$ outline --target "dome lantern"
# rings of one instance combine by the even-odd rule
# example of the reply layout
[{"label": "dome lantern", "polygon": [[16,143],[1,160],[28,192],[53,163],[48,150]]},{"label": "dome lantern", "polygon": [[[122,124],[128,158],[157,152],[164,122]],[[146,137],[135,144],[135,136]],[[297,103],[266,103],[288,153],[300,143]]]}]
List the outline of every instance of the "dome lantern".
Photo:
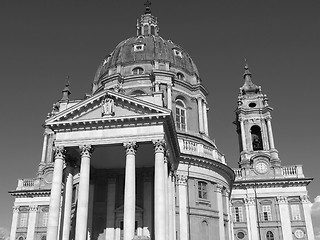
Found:
[{"label": "dome lantern", "polygon": [[149,0],[144,4],[146,6],[145,13],[141,16],[140,21],[138,18],[137,23],[137,36],[144,35],[144,36],[149,35],[153,35],[158,36],[159,30],[157,19],[158,18],[154,17],[151,13],[151,11],[150,7],[151,3]]}]

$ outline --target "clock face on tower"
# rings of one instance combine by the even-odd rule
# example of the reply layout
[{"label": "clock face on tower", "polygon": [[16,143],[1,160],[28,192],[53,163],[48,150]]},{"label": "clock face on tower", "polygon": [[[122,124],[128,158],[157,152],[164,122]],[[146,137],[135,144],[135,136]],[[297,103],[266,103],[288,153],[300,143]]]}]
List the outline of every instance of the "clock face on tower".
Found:
[{"label": "clock face on tower", "polygon": [[255,169],[258,173],[263,174],[267,172],[268,171],[268,167],[267,163],[263,162],[259,162],[255,164]]}]

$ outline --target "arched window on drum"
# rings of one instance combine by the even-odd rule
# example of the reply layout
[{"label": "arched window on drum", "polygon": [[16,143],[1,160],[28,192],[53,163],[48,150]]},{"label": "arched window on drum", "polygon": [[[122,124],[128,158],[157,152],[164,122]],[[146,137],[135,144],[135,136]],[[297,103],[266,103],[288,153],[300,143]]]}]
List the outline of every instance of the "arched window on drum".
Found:
[{"label": "arched window on drum", "polygon": [[274,234],[270,231],[269,230],[266,234],[266,239],[269,240],[274,240]]},{"label": "arched window on drum", "polygon": [[144,71],[143,68],[139,67],[137,67],[133,69],[132,72],[133,75],[139,75],[143,74]]},{"label": "arched window on drum", "polygon": [[175,118],[176,122],[176,126],[178,130],[186,131],[186,108],[185,104],[181,99],[177,99],[176,102],[176,116]]}]

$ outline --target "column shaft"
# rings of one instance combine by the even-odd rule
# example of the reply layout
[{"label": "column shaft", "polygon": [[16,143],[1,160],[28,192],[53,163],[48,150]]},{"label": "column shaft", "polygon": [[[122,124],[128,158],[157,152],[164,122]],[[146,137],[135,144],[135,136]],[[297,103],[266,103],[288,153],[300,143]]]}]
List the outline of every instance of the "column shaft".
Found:
[{"label": "column shaft", "polygon": [[135,232],[135,202],[136,198],[135,193],[135,161],[136,143],[132,142],[128,143],[125,143],[124,146],[126,149],[126,157],[125,176],[125,180],[124,203],[124,240],[132,240],[134,236]]},{"label": "column shaft", "polygon": [[114,178],[109,178],[108,181],[107,200],[107,206],[106,229],[106,240],[114,240],[115,234],[115,226],[114,222],[115,216],[115,207],[116,183],[116,179]]},{"label": "column shaft", "polygon": [[219,212],[219,232],[220,240],[225,240],[225,235],[224,222],[223,205],[223,199],[222,192],[223,186],[221,185],[216,185],[217,203],[218,208]]},{"label": "column shaft", "polygon": [[292,240],[291,222],[290,219],[289,207],[287,202],[287,198],[286,197],[278,196],[277,199],[278,200],[280,216],[282,233],[283,235],[283,239],[288,240]]},{"label": "column shaft", "polygon": [[143,211],[144,221],[143,236],[150,237],[148,238],[152,239],[151,233],[153,232],[152,225],[153,225],[152,222],[152,210],[153,212],[152,199],[153,194],[152,191],[152,184],[153,178],[152,174],[145,173],[144,178],[144,186],[143,203],[144,213]]},{"label": "column shaft", "polygon": [[273,134],[271,123],[271,119],[269,118],[267,119],[267,123],[269,138],[270,144],[270,148],[273,149],[275,148]]},{"label": "column shaft", "polygon": [[188,199],[187,190],[187,176],[181,175],[177,175],[178,192],[179,196],[179,224],[180,240],[189,240],[189,225],[188,221],[187,204]]},{"label": "column shaft", "polygon": [[166,230],[165,228],[166,234],[166,239],[169,239],[169,207],[169,202],[168,195],[169,197],[168,188],[168,161],[167,157],[165,157],[164,166],[164,180],[165,192],[164,190],[165,198],[165,210],[166,226]]},{"label": "column shaft", "polygon": [[80,147],[81,160],[80,175],[79,187],[78,194],[79,192],[78,199],[77,209],[76,224],[76,235],[75,239],[78,240],[85,240],[87,239],[88,229],[87,230],[88,224],[88,215],[89,197],[90,175],[90,161],[92,149],[90,145],[85,145]]},{"label": "column shaft", "polygon": [[258,221],[258,217],[256,213],[256,208],[255,201],[254,197],[250,197],[246,199],[245,198],[246,204],[247,214],[248,232],[250,231],[250,235],[249,233],[247,234],[251,236],[247,239],[250,240],[255,240],[259,239],[259,232],[257,221]]},{"label": "column shaft", "polygon": [[171,179],[173,178],[172,174],[173,174],[171,170],[170,173],[168,177],[168,194],[167,198],[168,200],[168,211],[169,215],[168,224],[169,225],[168,232],[169,233],[168,238],[170,240],[174,240],[174,217],[175,217],[173,205],[174,205],[174,203],[173,199],[174,195],[173,191],[174,191],[172,183],[173,180]]},{"label": "column shaft", "polygon": [[14,206],[13,209],[13,214],[11,227],[10,236],[10,240],[15,240],[16,236],[16,233],[18,221],[19,208],[18,206]]},{"label": "column shaft", "polygon": [[165,207],[166,203],[165,194],[164,168],[164,157],[165,145],[164,140],[158,140],[154,142],[155,148],[155,167],[154,190],[154,209],[155,219],[154,223],[155,229],[155,240],[166,240],[166,226]]},{"label": "column shaft", "polygon": [[43,146],[41,158],[41,163],[45,163],[46,158],[46,154],[48,142],[48,136],[45,132],[44,137]]},{"label": "column shaft", "polygon": [[27,239],[28,240],[34,240],[35,229],[37,213],[38,207],[36,206],[30,206],[28,222]]},{"label": "column shaft", "polygon": [[60,146],[55,148],[55,159],[53,176],[51,190],[50,198],[49,213],[48,223],[47,230],[47,239],[50,240],[57,240],[58,236],[59,217],[60,213],[61,195],[62,180],[63,168],[63,164],[65,156],[65,151],[63,147]]},{"label": "column shaft", "polygon": [[204,127],[204,131],[206,135],[209,135],[208,128],[208,124],[207,111],[207,107],[205,102],[203,102],[203,117]]},{"label": "column shaft", "polygon": [[73,184],[73,177],[72,170],[70,165],[68,165],[66,169],[65,187],[64,192],[64,205],[63,220],[62,235],[62,239],[65,240],[69,240],[70,231],[71,221],[72,200]]},{"label": "column shaft", "polygon": [[306,226],[307,234],[307,238],[310,239],[314,239],[313,224],[312,225],[311,211],[311,207],[312,203],[310,203],[310,202],[307,195],[305,195],[301,197],[302,199],[303,212],[304,214]]},{"label": "column shaft", "polygon": [[168,109],[170,109],[171,111],[172,107],[172,86],[173,85],[169,84],[167,86],[167,102],[168,100],[167,105]]},{"label": "column shaft", "polygon": [[247,151],[246,141],[245,134],[244,124],[243,120],[240,120],[241,137],[242,141],[242,147],[243,151]]},{"label": "column shaft", "polygon": [[199,124],[199,132],[202,133],[204,132],[203,125],[203,113],[202,100],[199,96],[199,98],[197,98],[198,110],[198,116],[199,120],[198,118]]}]

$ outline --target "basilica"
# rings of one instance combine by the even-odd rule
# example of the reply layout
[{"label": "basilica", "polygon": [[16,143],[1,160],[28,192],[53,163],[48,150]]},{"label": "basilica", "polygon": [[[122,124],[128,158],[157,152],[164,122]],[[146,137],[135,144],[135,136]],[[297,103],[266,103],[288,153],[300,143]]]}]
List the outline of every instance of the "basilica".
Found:
[{"label": "basilica", "polygon": [[56,102],[44,122],[44,133],[42,155],[35,177],[19,179],[17,188],[9,192],[14,198],[10,240],[206,240],[277,240],[314,239],[307,188],[312,179],[304,176],[301,165],[283,166],[274,142],[271,120],[272,109],[268,104],[268,99],[259,86],[254,84],[247,63],[244,70],[243,82],[238,96],[235,96],[235,135],[239,140],[239,168],[233,169],[227,165],[225,158],[209,135],[208,104],[206,99],[208,92],[200,79],[198,69],[189,54],[177,44],[160,36],[157,18],[152,15],[148,0],[145,11],[137,21],[136,35],[120,42],[100,63],[93,79],[91,94],[87,94],[83,99],[71,99],[68,82],[63,90],[61,99]]}]

